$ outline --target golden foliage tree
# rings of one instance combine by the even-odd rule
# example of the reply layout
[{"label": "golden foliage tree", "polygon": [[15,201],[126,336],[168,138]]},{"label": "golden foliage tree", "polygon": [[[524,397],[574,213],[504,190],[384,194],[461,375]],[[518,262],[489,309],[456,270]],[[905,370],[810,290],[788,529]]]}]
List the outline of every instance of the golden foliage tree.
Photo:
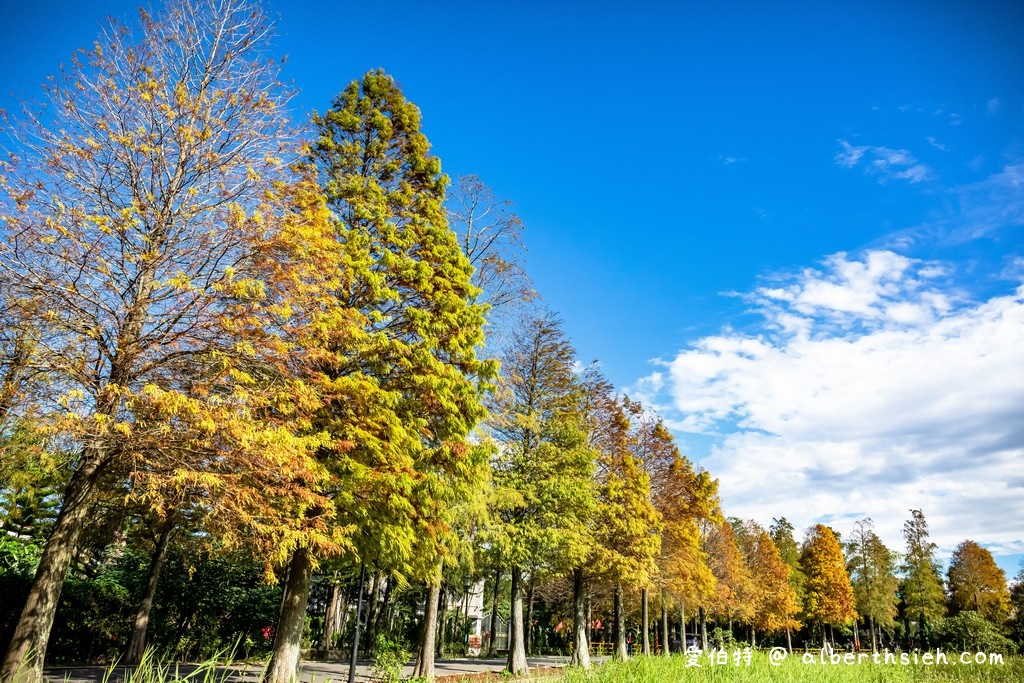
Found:
[{"label": "golden foliage tree", "polygon": [[1000,627],[1010,615],[1010,595],[1004,571],[996,564],[990,552],[973,541],[967,539],[955,548],[947,574],[949,600],[953,616],[961,611],[972,610]]},{"label": "golden foliage tree", "polygon": [[795,617],[799,611],[796,593],[789,581],[791,570],[782,559],[779,551],[768,532],[753,521],[748,521],[742,524],[743,531],[736,535],[745,556],[748,569],[753,581],[753,612],[749,622],[752,628],[751,644],[756,644],[756,630],[769,634],[801,626]]},{"label": "golden foliage tree", "polygon": [[[660,549],[655,561],[654,585],[660,589],[661,617],[661,641],[669,643],[668,622],[668,608],[672,595],[683,610],[707,604],[714,593],[716,580],[708,564],[708,558],[702,548],[701,529],[705,523],[721,521],[716,481],[708,472],[698,469],[680,453],[673,437],[660,417],[636,403],[627,402],[632,421],[632,450],[650,477],[652,501],[662,520]],[[662,651],[667,655],[670,651],[665,646]]]},{"label": "golden foliage tree", "polygon": [[800,563],[806,578],[806,589],[803,611],[806,619],[821,625],[836,625],[849,623],[857,617],[852,586],[840,544],[834,532],[827,526],[819,524],[809,530],[802,549]]},{"label": "golden foliage tree", "polygon": [[[288,97],[277,82],[276,66],[264,56],[270,28],[259,8],[244,1],[177,0],[156,16],[142,12],[136,29],[112,23],[90,51],[82,51],[48,88],[48,102],[13,128],[13,153],[1,169],[0,274],[11,288],[4,303],[17,309],[3,321],[31,321],[34,361],[47,377],[53,428],[79,449],[73,474],[3,665],[2,677],[39,681],[54,609],[104,470],[133,471],[138,459],[156,459],[171,482],[217,488],[203,464],[215,465],[229,481],[275,474],[254,487],[225,486],[223,498],[242,509],[272,493],[295,493],[294,481],[317,479],[319,470],[307,457],[312,442],[293,425],[310,394],[284,382],[264,382],[257,369],[283,362],[273,317],[288,309],[281,295],[268,298],[267,257],[286,217],[300,215],[303,225],[317,220],[304,214],[310,204],[292,191],[296,178],[280,161],[288,144],[284,106]],[[276,528],[275,515],[249,515],[249,522]],[[299,494],[285,506],[307,507],[314,503]]]}]

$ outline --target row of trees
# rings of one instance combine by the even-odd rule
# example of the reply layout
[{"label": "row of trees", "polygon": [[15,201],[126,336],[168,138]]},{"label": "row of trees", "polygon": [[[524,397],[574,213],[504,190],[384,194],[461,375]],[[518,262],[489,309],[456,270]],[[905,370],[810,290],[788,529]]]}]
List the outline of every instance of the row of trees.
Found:
[{"label": "row of trees", "polygon": [[[581,365],[555,314],[539,306],[521,265],[520,221],[475,178],[460,179],[452,193],[420,127],[420,115],[391,77],[377,70],[346,86],[327,112],[295,131],[287,116],[288,95],[266,48],[271,32],[260,7],[243,0],[176,0],[132,29],[115,25],[49,86],[47,102],[9,125],[11,154],[0,169],[0,467],[6,576],[32,576],[3,630],[9,640],[0,680],[38,682],[68,577],[108,587],[93,612],[113,611],[124,617],[96,642],[127,631],[123,655],[134,663],[153,640],[176,649],[210,612],[232,611],[208,633],[243,635],[249,648],[269,644],[268,681],[283,683],[295,675],[313,612],[321,646],[396,635],[417,643],[417,673],[431,677],[435,652],[458,633],[447,617],[449,598],[482,577],[489,578],[493,620],[504,604],[510,621],[508,670],[523,672],[541,604],[552,620],[570,625],[574,662],[588,667],[595,617],[609,603],[615,653],[627,656],[627,623],[638,623],[643,652],[667,647],[694,620],[707,646],[707,621],[747,626],[751,637],[864,623],[872,635],[893,627],[898,593],[907,633],[926,633],[944,599],[922,515],[914,512],[902,583],[894,579],[895,558],[862,522],[844,552],[834,531],[817,525],[799,547],[784,518],[770,528],[723,518],[715,480],[682,456],[660,417],[615,391],[596,364]],[[986,551],[971,545],[949,571],[951,604],[1003,620],[980,579]],[[232,597],[171,610],[166,584],[183,585],[229,557]],[[272,622],[236,619],[242,610],[264,619],[268,602],[276,605]],[[273,592],[253,585],[259,571]]]}]

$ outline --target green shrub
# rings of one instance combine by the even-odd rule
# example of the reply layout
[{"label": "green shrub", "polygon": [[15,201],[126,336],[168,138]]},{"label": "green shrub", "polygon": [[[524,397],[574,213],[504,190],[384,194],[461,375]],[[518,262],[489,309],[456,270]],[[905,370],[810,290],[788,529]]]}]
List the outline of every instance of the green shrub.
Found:
[{"label": "green shrub", "polygon": [[1001,633],[996,626],[974,611],[965,611],[954,617],[948,618],[935,630],[939,645],[945,649],[966,652],[977,652],[1010,654],[1015,652],[1017,648],[1016,644]]},{"label": "green shrub", "polygon": [[378,634],[374,651],[374,663],[372,669],[373,680],[383,683],[397,683],[402,680],[403,669],[411,655],[401,642],[389,640],[384,634]]}]

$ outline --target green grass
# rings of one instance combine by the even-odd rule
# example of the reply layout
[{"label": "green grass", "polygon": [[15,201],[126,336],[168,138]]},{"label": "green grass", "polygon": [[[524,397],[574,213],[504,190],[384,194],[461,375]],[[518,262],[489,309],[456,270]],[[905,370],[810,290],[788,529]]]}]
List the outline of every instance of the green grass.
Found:
[{"label": "green grass", "polygon": [[788,656],[776,666],[771,664],[767,653],[754,652],[749,665],[744,662],[735,663],[731,651],[726,664],[713,664],[705,654],[698,659],[699,667],[687,667],[688,658],[680,654],[669,657],[638,657],[626,662],[611,662],[587,672],[577,669],[568,670],[563,680],[567,683],[658,683],[670,681],[674,683],[703,682],[745,683],[750,682],[822,683],[905,683],[954,681],[992,683],[1019,683],[1024,681],[1024,657],[1003,655],[1003,664],[960,664],[957,655],[948,656],[949,664],[875,664],[869,661],[851,664],[823,664],[816,654],[813,663],[804,663],[799,655]]}]

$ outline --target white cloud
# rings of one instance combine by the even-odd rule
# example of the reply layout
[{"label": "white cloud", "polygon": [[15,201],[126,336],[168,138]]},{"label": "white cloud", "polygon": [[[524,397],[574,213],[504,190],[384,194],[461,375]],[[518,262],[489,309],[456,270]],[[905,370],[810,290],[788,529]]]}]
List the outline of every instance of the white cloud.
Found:
[{"label": "white cloud", "polygon": [[884,539],[896,548],[903,546],[899,531],[909,508],[923,508],[935,541],[947,552],[967,537],[1010,554],[1024,552],[1024,499],[1020,489],[1024,474],[1024,324],[1024,287],[982,302],[971,302],[947,284],[951,268],[944,263],[924,262],[889,251],[870,251],[855,259],[842,253],[829,257],[820,267],[777,278],[748,296],[765,320],[760,335],[728,331],[701,339],[665,364],[667,369],[647,381],[670,395],[675,427],[721,438],[701,464],[720,479],[725,513],[766,522],[783,515],[801,527],[823,519],[847,533],[855,520],[871,515]]},{"label": "white cloud", "polygon": [[881,146],[854,146],[846,140],[838,140],[842,150],[836,154],[835,160],[838,165],[845,168],[852,168],[864,161],[865,172],[878,177],[881,184],[893,179],[905,180],[911,183],[919,183],[934,178],[934,172],[930,167],[920,162],[907,150],[889,148]]},{"label": "white cloud", "polygon": [[941,151],[949,151],[946,145],[942,143],[938,142],[936,138],[932,136],[928,136],[926,139],[932,146]]}]

